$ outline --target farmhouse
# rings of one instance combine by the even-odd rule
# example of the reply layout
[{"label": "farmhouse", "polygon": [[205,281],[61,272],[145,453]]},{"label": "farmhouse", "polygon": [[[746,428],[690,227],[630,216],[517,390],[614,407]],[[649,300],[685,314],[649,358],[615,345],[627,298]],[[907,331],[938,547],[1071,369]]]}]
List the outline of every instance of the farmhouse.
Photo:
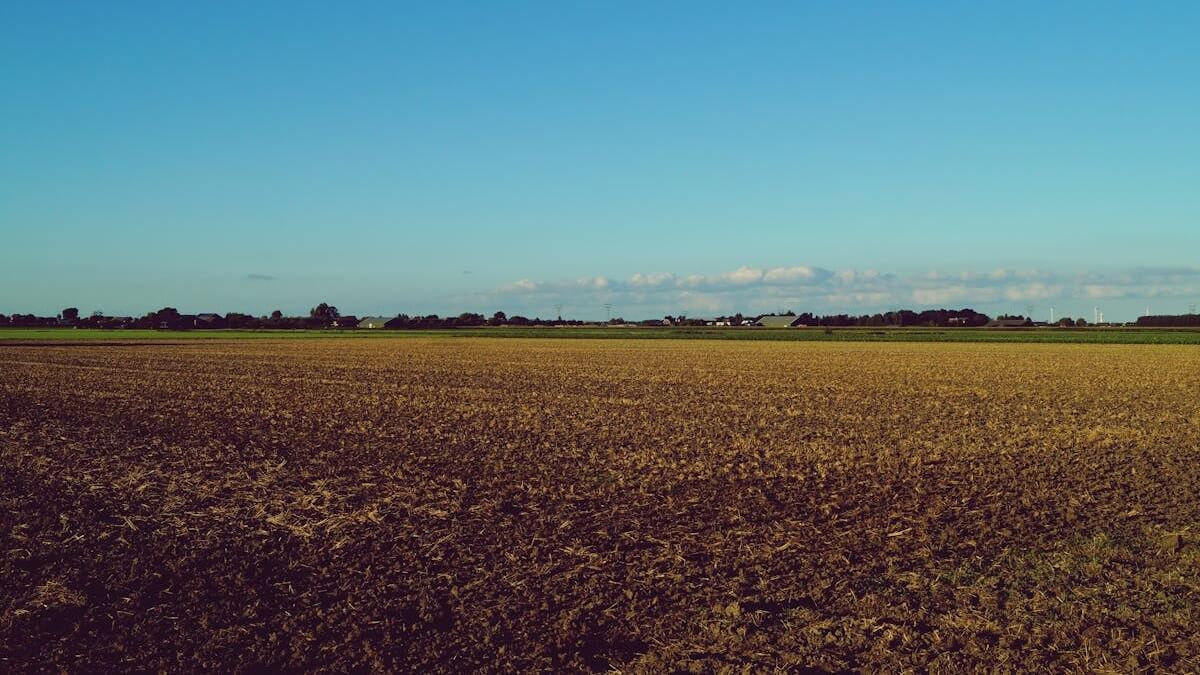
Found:
[{"label": "farmhouse", "polygon": [[220,314],[212,313],[201,313],[196,315],[195,319],[193,323],[196,328],[211,328],[213,329],[226,327],[226,321]]},{"label": "farmhouse", "polygon": [[196,315],[186,314],[158,321],[158,328],[164,330],[188,330],[196,327],[197,323],[197,319]]},{"label": "farmhouse", "polygon": [[758,317],[755,325],[771,328],[785,328],[796,326],[797,317],[793,315],[785,315],[781,316],[769,315]]},{"label": "farmhouse", "polygon": [[330,328],[357,328],[360,321],[358,317],[351,315],[346,316],[341,316],[333,319],[330,323]]},{"label": "farmhouse", "polygon": [[389,317],[365,317],[357,323],[357,328],[364,329],[381,329],[386,327],[386,324],[393,319]]}]

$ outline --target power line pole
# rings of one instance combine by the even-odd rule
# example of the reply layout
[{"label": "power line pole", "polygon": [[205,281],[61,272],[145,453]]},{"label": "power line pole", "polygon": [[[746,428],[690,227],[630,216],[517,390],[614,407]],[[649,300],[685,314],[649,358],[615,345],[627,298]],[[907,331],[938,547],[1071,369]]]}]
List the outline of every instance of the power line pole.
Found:
[{"label": "power line pole", "polygon": [[611,322],[611,315],[612,303],[605,303],[604,305],[606,312],[606,322]]}]

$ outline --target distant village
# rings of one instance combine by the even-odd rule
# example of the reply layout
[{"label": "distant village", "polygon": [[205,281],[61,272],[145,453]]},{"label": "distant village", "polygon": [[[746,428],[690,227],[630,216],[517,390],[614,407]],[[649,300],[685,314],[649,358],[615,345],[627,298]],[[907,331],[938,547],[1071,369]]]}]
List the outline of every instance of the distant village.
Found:
[{"label": "distant village", "polygon": [[238,312],[185,314],[169,306],[140,317],[106,315],[98,311],[83,317],[77,308],[66,308],[53,318],[26,314],[0,315],[0,327],[66,327],[84,329],[146,329],[169,330],[244,329],[309,329],[373,330],[466,328],[492,326],[558,326],[693,327],[792,328],[887,327],[990,328],[1011,329],[1045,327],[1127,326],[1148,327],[1200,327],[1200,314],[1142,316],[1136,322],[1118,323],[1063,317],[1052,323],[1036,321],[1021,315],[1001,315],[994,318],[970,309],[902,310],[860,315],[841,314],[820,316],[807,312],[798,314],[790,311],[756,315],[689,316],[681,314],[630,322],[620,317],[597,321],[533,318],[496,311],[492,316],[469,312],[447,317],[435,315],[358,316],[341,314],[335,306],[322,303],[311,309],[307,316],[286,316],[278,309],[269,315],[257,316]]}]

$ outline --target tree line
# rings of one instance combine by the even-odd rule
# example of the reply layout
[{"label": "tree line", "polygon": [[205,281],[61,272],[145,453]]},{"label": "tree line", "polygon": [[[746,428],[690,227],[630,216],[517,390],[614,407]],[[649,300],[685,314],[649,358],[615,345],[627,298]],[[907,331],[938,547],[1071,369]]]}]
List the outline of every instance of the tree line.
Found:
[{"label": "tree line", "polygon": [[1194,314],[1172,315],[1150,315],[1139,317],[1136,323],[1137,326],[1152,327],[1200,327],[1200,314]]},{"label": "tree line", "polygon": [[799,323],[810,326],[849,327],[891,326],[978,327],[986,325],[991,319],[988,315],[966,308],[960,310],[934,309],[917,312],[905,309],[882,313],[855,315],[839,314],[817,316],[809,312],[796,315]]},{"label": "tree line", "polygon": [[[239,312],[196,314],[184,314],[170,306],[136,317],[109,316],[99,311],[83,317],[77,307],[64,308],[57,316],[44,317],[27,314],[0,315],[0,327],[39,327],[62,326],[104,329],[129,328],[154,329],[296,329],[355,328],[359,317],[343,315],[336,306],[323,302],[310,309],[308,315],[288,316],[279,310],[259,316]],[[763,316],[792,316],[796,325],[819,327],[982,327],[992,320],[989,316],[969,308],[957,309],[933,309],[918,311],[904,309],[872,314],[831,314],[797,313],[791,310],[765,315],[744,315],[740,313],[707,318],[672,315],[637,322],[644,326],[663,326],[748,325]],[[490,316],[478,313],[467,312],[454,316],[400,314],[386,318],[386,327],[397,329],[423,329],[490,326],[569,326],[607,324],[628,325],[624,318],[614,318],[606,322],[590,322],[578,320],[530,318],[498,311]],[[1145,316],[1138,319],[1137,325],[1148,327],[1200,327],[1200,314],[1163,316]],[[1055,324],[1064,327],[1089,325],[1085,319],[1062,318]],[[1024,316],[1001,314],[996,319],[1033,322]]]},{"label": "tree line", "polygon": [[[298,329],[355,328],[360,321],[359,317],[343,315],[336,306],[324,302],[311,309],[306,316],[287,316],[280,310],[260,316],[237,312],[185,314],[172,307],[165,307],[139,317],[110,316],[98,311],[82,317],[77,307],[66,308],[57,315],[48,317],[17,313],[10,315],[0,314],[0,327],[46,327],[67,326],[79,328],[110,329]],[[510,316],[499,310],[490,317],[477,313],[468,312],[453,316],[399,314],[386,319],[387,328],[414,329],[495,326],[505,325],[530,326],[583,325],[589,322],[577,320],[530,318],[519,315]]]}]

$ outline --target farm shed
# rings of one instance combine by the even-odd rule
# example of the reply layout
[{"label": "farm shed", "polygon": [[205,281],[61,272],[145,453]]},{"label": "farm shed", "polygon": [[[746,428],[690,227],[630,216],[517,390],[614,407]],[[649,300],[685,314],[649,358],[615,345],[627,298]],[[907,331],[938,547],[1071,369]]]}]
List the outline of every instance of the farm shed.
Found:
[{"label": "farm shed", "polygon": [[759,317],[756,323],[760,326],[771,328],[782,328],[793,327],[798,318],[793,315],[776,316],[768,315]]},{"label": "farm shed", "polygon": [[197,324],[197,315],[186,314],[166,319],[160,320],[157,327],[163,330],[186,330],[195,328]]},{"label": "farm shed", "polygon": [[392,321],[392,318],[388,317],[365,317],[357,323],[357,327],[361,329],[380,329],[385,328],[388,322]]},{"label": "farm shed", "polygon": [[212,313],[201,313],[196,315],[194,322],[195,328],[222,328],[226,327],[226,321],[220,314]]}]

